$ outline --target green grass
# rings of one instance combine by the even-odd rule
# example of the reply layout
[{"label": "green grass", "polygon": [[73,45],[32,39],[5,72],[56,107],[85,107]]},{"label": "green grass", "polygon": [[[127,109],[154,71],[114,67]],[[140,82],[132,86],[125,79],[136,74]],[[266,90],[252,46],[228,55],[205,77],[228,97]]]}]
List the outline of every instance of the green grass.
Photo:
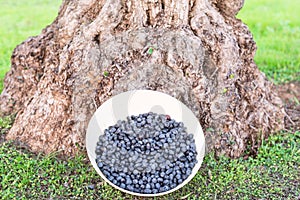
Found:
[{"label": "green grass", "polygon": [[254,36],[254,39],[257,43],[258,48],[255,60],[259,68],[275,83],[281,83],[294,80],[300,81],[300,25],[300,17],[299,13],[300,7],[300,2],[291,0],[283,1],[285,0],[276,0],[272,1],[268,0],[246,0],[245,5],[239,14],[238,17],[242,19],[249,27]]},{"label": "green grass", "polygon": [[[289,133],[283,133],[271,136],[261,147],[256,158],[250,158],[246,160],[240,159],[233,160],[225,157],[221,157],[216,160],[212,154],[207,155],[200,170],[190,183],[178,191],[157,199],[177,199],[189,195],[189,198],[206,199],[274,199],[282,198],[287,199],[296,199],[300,194],[299,184],[300,180],[300,131],[293,134]],[[87,160],[85,156],[78,156],[67,161],[60,160],[53,155],[47,156],[37,156],[31,153],[25,152],[16,146],[6,142],[0,146],[0,170],[1,178],[0,193],[4,199],[49,199],[69,198],[94,199],[98,198],[107,199],[131,199],[135,197],[126,195],[115,189],[102,181]]]},{"label": "green grass", "polygon": [[12,116],[8,116],[0,118],[0,134],[2,134],[6,133],[6,131],[10,129],[14,120],[14,117]]},{"label": "green grass", "polygon": [[10,66],[10,59],[13,49],[19,44],[28,38],[28,37],[38,35],[41,31],[44,28],[48,25],[54,20],[57,15],[59,6],[61,4],[61,0],[18,0],[14,1],[0,0],[0,66],[0,92],[2,91],[3,85],[3,81],[5,73],[9,70]]},{"label": "green grass", "polygon": [[[206,156],[201,169],[191,182],[179,191],[162,198],[169,199],[178,199],[184,197],[192,199],[297,199],[300,195],[299,185],[300,181],[300,131],[293,133],[283,132],[272,136],[263,144],[255,158],[233,160],[225,157],[215,158],[212,153]],[[16,143],[3,142],[4,133],[11,127],[12,117],[0,118],[0,199],[72,199],[131,199],[135,197],[123,194],[102,181],[89,163],[85,155],[79,155],[66,161],[61,160],[54,155],[45,156],[32,154]],[[284,1],[280,0],[269,1],[265,0],[246,0],[245,6],[239,15],[249,26],[258,45],[258,49],[255,60],[259,67],[273,82],[278,83],[294,80],[300,80],[300,21],[299,16],[300,4],[291,0]],[[28,37],[39,34],[43,28],[54,20],[61,0],[28,0],[8,1],[0,0],[0,92],[2,88],[2,81],[5,74],[10,68],[10,57],[13,49]]]}]

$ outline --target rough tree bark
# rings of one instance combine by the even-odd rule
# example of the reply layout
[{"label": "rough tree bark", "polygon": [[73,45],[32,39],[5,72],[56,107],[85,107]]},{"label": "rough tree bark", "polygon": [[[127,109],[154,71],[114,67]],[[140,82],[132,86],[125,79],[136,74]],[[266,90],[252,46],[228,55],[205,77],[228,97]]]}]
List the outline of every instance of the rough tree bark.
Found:
[{"label": "rough tree bark", "polygon": [[[83,147],[87,124],[93,113],[101,104],[113,95],[133,89],[148,89],[162,91],[182,101],[195,113],[204,129],[208,149],[233,157],[238,157],[249,147],[255,147],[269,134],[284,127],[284,114],[282,102],[274,91],[272,85],[258,69],[253,60],[256,49],[256,45],[247,26],[235,17],[243,5],[243,0],[127,0],[65,0],[60,9],[58,16],[52,24],[44,29],[39,36],[31,37],[16,47],[12,55],[11,68],[5,78],[5,87],[1,95],[1,115],[17,113],[14,124],[7,136],[8,139],[16,139],[26,142],[33,151],[42,151],[47,153],[59,150],[66,154],[74,154],[78,149],[78,145]],[[153,47],[153,54],[147,51]]]}]

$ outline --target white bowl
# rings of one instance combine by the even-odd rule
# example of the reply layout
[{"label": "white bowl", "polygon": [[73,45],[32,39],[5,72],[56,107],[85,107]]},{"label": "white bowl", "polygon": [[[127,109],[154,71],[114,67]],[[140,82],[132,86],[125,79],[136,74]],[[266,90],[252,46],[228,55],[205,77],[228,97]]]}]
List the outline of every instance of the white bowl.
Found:
[{"label": "white bowl", "polygon": [[[167,194],[175,191],[182,187],[186,184],[195,176],[201,165],[203,160],[205,148],[205,138],[200,124],[198,120],[189,108],[176,99],[166,94],[160,92],[148,90],[135,90],[131,91],[125,92],[111,98],[102,104],[93,115],[88,125],[86,137],[86,145],[88,156],[93,166],[100,176],[107,182],[114,187],[122,191],[133,195],[153,197]],[[116,124],[118,120],[125,120],[127,116],[136,115],[151,112],[162,114],[166,114],[178,122],[183,122],[186,128],[188,133],[192,133],[194,136],[197,154],[197,162],[188,178],[176,187],[168,191],[155,194],[143,194],[130,191],[120,188],[108,180],[98,167],[96,161],[95,162],[96,156],[95,149],[100,135],[104,134],[104,130],[110,126]]]}]

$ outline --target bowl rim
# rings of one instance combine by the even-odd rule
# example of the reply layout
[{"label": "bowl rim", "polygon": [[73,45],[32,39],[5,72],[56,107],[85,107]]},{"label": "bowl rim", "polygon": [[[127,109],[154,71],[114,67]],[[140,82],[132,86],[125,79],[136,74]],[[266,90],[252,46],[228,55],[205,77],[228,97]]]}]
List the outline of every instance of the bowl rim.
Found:
[{"label": "bowl rim", "polygon": [[[92,165],[99,175],[103,179],[112,186],[117,189],[121,191],[132,195],[144,197],[153,197],[165,195],[173,192],[181,188],[191,181],[194,176],[196,175],[202,164],[205,151],[205,139],[202,128],[198,120],[190,109],[184,104],[180,101],[173,97],[167,94],[161,92],[150,90],[132,90],[125,92],[121,93],[110,98],[101,105],[94,113],[89,122],[88,127],[86,133],[86,148],[89,159]],[[191,174],[181,183],[174,188],[167,191],[154,194],[149,194],[133,192],[122,188],[114,184],[106,178],[97,165],[96,161],[95,150],[95,146],[98,141],[99,135],[104,134],[101,128],[99,132],[99,117],[102,113],[108,110],[110,105],[112,108],[112,101],[117,98],[120,100],[121,98],[129,100],[128,97],[133,98],[133,103],[131,104],[136,104],[135,99],[141,100],[139,97],[147,96],[147,97],[151,96],[155,96],[159,98],[165,99],[170,102],[177,102],[181,108],[183,112],[189,114],[189,120],[191,120],[195,127],[196,131],[191,133],[195,136],[194,137],[196,146],[197,156],[197,162],[193,169]],[[150,112],[152,112],[146,109],[145,108],[145,112],[140,112],[139,114]],[[138,114],[129,111],[129,116]],[[110,121],[111,126],[112,125],[116,124],[118,119],[115,119],[114,124]],[[190,128],[183,122],[189,133]],[[179,109],[174,109],[175,111],[180,112]],[[167,113],[169,114],[173,120],[172,114]],[[104,130],[109,126],[107,126],[102,129]],[[106,120],[108,118],[102,118],[102,119]],[[157,113],[160,114],[166,114],[164,113]],[[97,130],[95,135],[95,129]],[[102,108],[106,107],[106,109]]]}]

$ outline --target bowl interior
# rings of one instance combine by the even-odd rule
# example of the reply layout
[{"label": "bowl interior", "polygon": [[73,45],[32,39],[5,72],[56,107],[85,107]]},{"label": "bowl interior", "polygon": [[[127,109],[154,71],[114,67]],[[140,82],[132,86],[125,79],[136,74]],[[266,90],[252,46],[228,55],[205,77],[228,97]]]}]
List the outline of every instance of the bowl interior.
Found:
[{"label": "bowl interior", "polygon": [[[102,104],[93,115],[89,123],[86,135],[86,145],[88,156],[93,166],[99,175],[107,182],[114,187],[122,191],[133,195],[142,196],[157,196],[167,194],[179,189],[190,181],[195,176],[201,165],[203,160],[205,148],[205,138],[200,124],[198,120],[194,115],[191,110],[178,100],[166,94],[160,92],[148,90],[134,90],[132,91],[125,92],[111,98]],[[96,155],[95,151],[97,142],[100,135],[104,134],[104,130],[110,126],[116,124],[118,120],[126,120],[126,116],[137,115],[148,112],[154,112],[160,114],[165,114],[170,115],[170,117],[178,122],[183,122],[186,128],[188,133],[192,133],[194,136],[196,146],[198,163],[194,167],[189,177],[178,186],[168,191],[155,194],[144,194],[132,192],[118,187],[108,180],[98,167],[95,160],[96,159]]]}]

